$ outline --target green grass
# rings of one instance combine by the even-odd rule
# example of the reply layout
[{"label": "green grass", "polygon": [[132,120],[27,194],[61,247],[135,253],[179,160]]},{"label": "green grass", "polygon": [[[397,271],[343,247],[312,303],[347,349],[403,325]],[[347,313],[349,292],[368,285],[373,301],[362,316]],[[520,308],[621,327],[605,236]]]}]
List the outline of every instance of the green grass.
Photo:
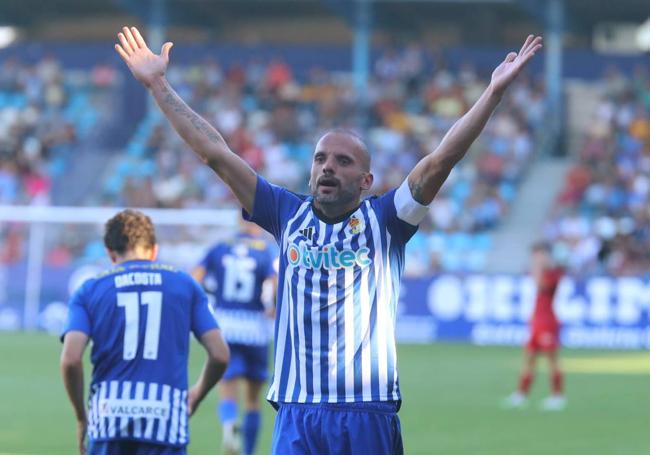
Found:
[{"label": "green grass", "polygon": [[[563,350],[563,357],[568,367],[573,363],[595,365],[593,374],[583,368],[580,373],[568,373],[566,380],[570,407],[563,412],[550,414],[537,410],[537,404],[549,389],[544,368],[539,371],[529,409],[507,412],[499,407],[500,400],[509,393],[515,384],[521,353],[519,349],[436,344],[423,346],[402,345],[398,348],[404,404],[400,413],[406,454],[496,454],[629,455],[650,454],[650,374],[647,368],[649,354]],[[59,343],[56,338],[42,334],[0,333],[0,454],[74,454],[74,418],[63,389],[58,370]],[[211,394],[191,421],[191,437],[190,454],[219,453],[220,430],[215,417],[216,394]],[[264,425],[258,453],[268,453],[274,412],[269,405],[264,405]],[[191,378],[195,378],[202,362],[200,349],[195,344],[191,364]],[[622,368],[629,374],[617,374],[615,365],[637,365],[641,366],[635,375],[634,368]],[[597,368],[601,360],[605,368]]]}]

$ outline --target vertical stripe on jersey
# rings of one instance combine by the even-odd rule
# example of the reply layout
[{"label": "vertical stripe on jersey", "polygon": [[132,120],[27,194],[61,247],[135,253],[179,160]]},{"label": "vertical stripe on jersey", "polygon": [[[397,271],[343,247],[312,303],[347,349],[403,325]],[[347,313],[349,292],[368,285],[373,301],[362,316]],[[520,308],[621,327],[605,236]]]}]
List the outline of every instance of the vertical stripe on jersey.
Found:
[{"label": "vertical stripe on jersey", "polygon": [[[345,362],[344,366],[345,372],[345,401],[350,402],[354,401],[355,391],[355,361],[357,350],[356,335],[358,322],[357,311],[355,307],[354,270],[355,266],[351,267],[342,267],[343,275],[344,308],[345,332]],[[342,249],[351,249],[351,237],[344,235],[341,245]],[[341,231],[345,233],[345,227]]]},{"label": "vertical stripe on jersey", "polygon": [[284,392],[284,401],[293,402],[293,394],[296,384],[296,371],[297,365],[295,340],[296,336],[295,323],[295,318],[294,314],[296,285],[293,281],[294,273],[292,270],[290,279],[291,283],[289,290],[288,299],[286,311],[288,312],[288,324],[289,328],[288,337],[288,344],[286,349],[288,349],[290,356],[290,361],[288,371],[288,376],[286,380],[282,382],[282,385],[286,385],[286,389]]},{"label": "vertical stripe on jersey", "polygon": [[388,374],[387,355],[387,332],[388,328],[387,321],[387,300],[389,296],[386,291],[384,260],[383,255],[384,249],[382,232],[374,211],[370,210],[369,213],[370,223],[373,235],[374,247],[374,265],[375,277],[377,282],[376,297],[377,319],[376,329],[377,343],[379,395],[379,399],[383,401],[387,400],[387,378]]},{"label": "vertical stripe on jersey", "polygon": [[[129,434],[129,423],[130,417],[125,417],[118,419],[120,420],[119,424],[120,436],[125,437],[131,436]],[[123,400],[129,400],[131,397],[131,381],[123,381],[121,385],[122,385],[121,398]]]},{"label": "vertical stripe on jersey", "polygon": [[[328,386],[329,402],[336,403],[339,391],[338,386],[339,356],[339,345],[340,347],[338,320],[337,287],[337,274],[331,271],[327,273],[327,306],[328,328],[329,333],[328,338],[329,343],[327,352]],[[332,231],[328,237],[328,243],[331,243],[338,238],[340,230],[340,225],[331,226]]]},{"label": "vertical stripe on jersey", "polygon": [[[115,380],[111,380],[109,386],[109,399],[113,402],[117,397],[118,393],[118,389],[119,383]],[[116,417],[109,417],[108,420],[108,436],[112,438],[116,436]]]},{"label": "vertical stripe on jersey", "polygon": [[[319,270],[315,275],[313,288],[318,297],[318,306],[319,316],[318,320],[314,319],[314,326],[313,333],[319,335],[318,344],[316,341],[316,335],[314,335],[313,347],[318,346],[318,351],[314,358],[314,373],[319,375],[318,379],[314,378],[315,390],[314,402],[328,401],[329,393],[329,380],[328,371],[329,367],[328,354],[330,336],[329,331],[330,326],[328,322],[329,315],[328,294],[328,274]],[[318,244],[329,243],[333,231],[332,226],[318,220],[319,225],[318,234]],[[316,384],[320,384],[320,388],[316,388]]]},{"label": "vertical stripe on jersey", "polygon": [[284,284],[279,290],[276,320],[275,327],[275,357],[273,379],[267,398],[272,401],[281,401],[288,378],[289,370],[285,365],[290,365],[292,353],[291,344],[291,340],[287,343],[288,329],[291,321],[289,313],[290,303],[290,289],[289,284],[291,280],[286,274],[290,272],[286,254],[287,240],[295,224],[300,222],[300,218],[306,211],[310,204],[306,202],[301,205],[295,216],[290,219],[285,228],[279,243],[280,245],[280,273],[279,280]]},{"label": "vertical stripe on jersey", "polygon": [[[354,347],[353,360],[350,366],[353,370],[353,388],[352,395],[356,401],[363,396],[362,369],[362,335],[367,320],[362,318],[361,293],[361,268],[357,263],[348,269],[350,280],[351,288],[347,288],[347,292],[352,292],[352,305],[354,317]],[[364,245],[365,237],[362,232],[350,238],[348,242],[350,248],[354,251],[359,251],[360,245]],[[359,211],[364,223],[368,223],[361,211]]]},{"label": "vertical stripe on jersey", "polygon": [[187,391],[183,391],[181,396],[180,417],[180,432],[179,436],[178,443],[182,444],[186,444],[188,442],[187,433],[187,420],[188,416],[187,405]]},{"label": "vertical stripe on jersey", "polygon": [[369,257],[373,257],[373,265],[366,268],[367,272],[367,280],[368,290],[367,295],[373,299],[370,302],[369,337],[370,353],[370,401],[377,401],[380,399],[378,345],[378,332],[377,311],[378,305],[377,286],[379,277],[377,276],[375,264],[375,257],[377,256],[376,247],[377,234],[372,228],[369,212],[372,208],[369,201],[365,201],[365,207],[370,228],[365,230],[366,238],[366,246],[370,249],[369,253]]},{"label": "vertical stripe on jersey", "polygon": [[[158,429],[156,437],[157,440],[163,442],[165,441],[165,437],[167,433],[167,424],[169,418],[164,420],[162,419],[156,419],[158,422]],[[166,403],[170,403],[171,393],[171,387],[168,385],[162,385],[162,393],[161,400]]]},{"label": "vertical stripe on jersey", "polygon": [[[148,383],[148,391],[147,400],[158,400],[158,383]],[[146,419],[145,433],[144,436],[147,439],[152,439],[154,426],[154,419],[150,417]]]},{"label": "vertical stripe on jersey", "polygon": [[94,438],[96,438],[99,436],[98,429],[99,419],[98,412],[99,392],[99,388],[97,384],[92,385],[92,397],[90,403],[90,410],[89,414],[91,417],[89,420],[89,435]]},{"label": "vertical stripe on jersey", "polygon": [[[313,323],[314,307],[318,308],[314,301],[315,300],[313,280],[314,275],[321,272],[313,267],[305,269],[303,285],[302,298],[305,300],[303,304],[299,306],[298,319],[299,324],[302,328],[302,333],[301,344],[304,354],[302,357],[305,368],[305,379],[301,383],[301,388],[299,398],[299,402],[306,402],[308,396],[313,397],[316,389],[314,383],[314,354],[318,341],[314,342],[313,335]],[[319,228],[315,218],[311,212],[307,218],[310,224],[314,223],[314,235],[317,243]],[[312,241],[308,239],[306,244],[311,247]]]},{"label": "vertical stripe on jersey", "polygon": [[[309,291],[310,301],[309,314],[311,338],[308,347],[307,370],[308,378],[312,378],[308,385],[308,393],[311,393],[312,398],[311,402],[321,402],[323,378],[321,368],[321,357],[323,350],[322,338],[327,336],[327,328],[325,325],[325,334],[322,333],[322,317],[323,313],[322,309],[326,308],[327,302],[324,305],[322,299],[322,287],[321,282],[322,268],[318,268],[313,270],[311,274],[310,287]],[[322,245],[327,236],[327,225],[314,217],[315,231],[315,244]]]},{"label": "vertical stripe on jersey", "polygon": [[[401,398],[399,391],[398,369],[397,360],[395,332],[396,326],[396,319],[397,307],[399,300],[400,283],[399,278],[401,276],[403,264],[399,252],[393,245],[390,233],[387,233],[388,246],[387,251],[389,252],[390,264],[392,297],[391,298],[391,309],[390,318],[392,330],[391,337],[390,353],[392,358],[393,368],[393,379],[392,400],[398,400]],[[398,278],[394,282],[392,277]]]},{"label": "vertical stripe on jersey", "polygon": [[298,381],[292,381],[287,388],[287,397],[290,397],[288,401],[296,401],[300,402],[304,401],[305,393],[303,386],[307,381],[307,369],[305,363],[305,346],[304,342],[305,338],[305,328],[303,323],[305,308],[305,268],[301,266],[298,270],[297,283],[292,282],[291,291],[291,309],[289,314],[291,315],[291,338],[293,345],[291,363],[294,366],[293,371],[298,370]]},{"label": "vertical stripe on jersey", "polygon": [[371,338],[372,334],[371,313],[369,287],[369,271],[370,267],[365,267],[361,273],[360,298],[361,314],[361,318],[366,324],[361,333],[362,340],[361,343],[361,368],[362,398],[363,401],[370,401],[372,397],[371,366]]},{"label": "vertical stripe on jersey", "polygon": [[[298,271],[297,285],[292,286],[292,296],[294,323],[294,350],[297,354],[296,359],[298,364],[299,376],[299,381],[293,394],[294,400],[291,401],[305,402],[306,399],[307,367],[305,321],[305,307],[307,303],[305,300],[305,295],[307,290],[305,285],[307,280],[306,276],[308,268],[300,267]],[[302,229],[307,226],[308,216],[300,229]]]},{"label": "vertical stripe on jersey", "polygon": [[[107,419],[100,416],[99,421],[100,424],[99,429],[100,438],[104,438],[107,436],[106,427]],[[104,381],[100,383],[100,401],[105,400],[108,396],[108,388],[107,383]]]},{"label": "vertical stripe on jersey", "polygon": [[395,332],[394,321],[394,314],[395,306],[393,291],[392,269],[390,249],[391,247],[391,238],[390,233],[386,232],[386,243],[385,250],[388,254],[386,256],[386,261],[384,273],[384,277],[386,285],[387,307],[386,317],[385,321],[387,326],[386,332],[387,336],[387,395],[388,399],[394,399],[395,389],[395,383],[396,367],[394,333]]},{"label": "vertical stripe on jersey", "polygon": [[[348,331],[345,326],[352,324],[352,320],[346,322],[345,315],[345,309],[346,305],[345,298],[345,268],[330,270],[330,274],[336,275],[336,300],[328,302],[331,304],[335,303],[336,309],[337,343],[337,356],[336,360],[337,366],[337,370],[336,374],[337,380],[337,386],[336,391],[337,397],[346,397],[346,359],[347,361],[346,351]],[[342,242],[345,236],[345,230],[341,229],[336,237],[337,242]]]},{"label": "vertical stripe on jersey", "polygon": [[181,393],[179,389],[175,388],[173,390],[173,403],[171,411],[171,418],[169,434],[167,439],[170,443],[175,444],[177,440],[179,428],[179,420],[180,398]]},{"label": "vertical stripe on jersey", "polygon": [[[133,429],[133,433],[134,437],[138,438],[142,437],[142,424],[144,421],[144,419],[140,417],[135,419],[134,418]],[[135,400],[142,400],[144,397],[144,393],[145,383],[140,381],[136,383],[135,392]]]},{"label": "vertical stripe on jersey", "polygon": [[[380,401],[379,369],[379,362],[378,317],[378,301],[376,293],[372,294],[373,298],[370,315],[371,321],[371,337],[370,341],[371,351],[371,401]],[[375,273],[374,268],[371,268],[369,272],[369,283],[372,283],[373,276]]]},{"label": "vertical stripe on jersey", "polygon": [[273,381],[269,390],[267,398],[272,401],[280,401],[280,386],[285,383],[285,374],[288,369],[284,367],[287,359],[286,335],[289,322],[288,300],[290,291],[287,280],[283,280],[283,285],[281,289],[281,299],[277,306],[275,348]]},{"label": "vertical stripe on jersey", "polygon": [[[300,269],[296,270],[287,263],[286,254],[287,246],[292,243],[295,238],[300,235],[299,231],[307,226],[311,212],[307,210],[310,204],[304,204],[298,214],[302,215],[302,219],[298,216],[294,217],[293,222],[287,226],[284,237],[283,252],[286,269],[285,273],[290,273],[289,277],[285,277],[285,281],[290,284],[287,290],[287,299],[283,299],[283,310],[288,311],[288,339],[285,348],[289,362],[288,375],[286,378],[281,378],[280,387],[286,386],[286,390],[280,390],[280,393],[284,392],[284,401],[295,402],[300,384],[296,387],[299,366],[298,363],[302,363],[297,357],[298,331],[296,325],[296,305],[297,297],[296,293],[300,279]],[[287,332],[283,333],[286,337]],[[295,275],[297,270],[298,276]]]},{"label": "vertical stripe on jersey", "polygon": [[[289,374],[289,381],[286,393],[287,401],[293,402],[300,401],[301,397],[303,402],[305,397],[304,393],[306,381],[306,366],[303,360],[305,358],[304,333],[304,298],[305,290],[304,288],[306,268],[302,267],[295,268],[291,267],[291,281],[289,305],[290,327],[290,338],[292,343],[291,356],[291,363],[292,367]],[[293,243],[294,239],[300,235],[300,231],[308,226],[312,216],[311,212],[308,212],[302,221],[292,234],[287,239],[287,245]],[[298,373],[298,380],[294,379]]]}]

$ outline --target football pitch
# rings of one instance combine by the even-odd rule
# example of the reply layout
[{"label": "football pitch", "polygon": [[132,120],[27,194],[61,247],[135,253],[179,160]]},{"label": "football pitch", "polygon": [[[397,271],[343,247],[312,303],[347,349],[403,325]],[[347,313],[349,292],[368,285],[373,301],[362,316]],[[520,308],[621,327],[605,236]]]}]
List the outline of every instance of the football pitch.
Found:
[{"label": "football pitch", "polygon": [[[553,413],[539,411],[538,404],[548,391],[546,369],[542,368],[533,387],[531,403],[525,410],[502,410],[499,403],[515,386],[521,353],[519,349],[440,344],[430,345],[399,345],[398,350],[401,388],[404,400],[400,413],[406,454],[486,455],[495,454],[627,455],[650,454],[650,353],[574,350],[563,350],[563,365],[567,368],[566,384],[569,406],[565,411]],[[58,359],[61,347],[56,337],[43,334],[1,333],[0,341],[0,455],[21,454],[69,455],[75,453],[75,421],[59,376]],[[218,454],[220,450],[220,431],[215,415],[216,396],[213,392],[191,420],[191,442],[188,454]],[[258,454],[269,453],[274,410],[265,403],[263,426]],[[203,353],[195,342],[192,347],[190,382],[194,380],[201,366]]]}]

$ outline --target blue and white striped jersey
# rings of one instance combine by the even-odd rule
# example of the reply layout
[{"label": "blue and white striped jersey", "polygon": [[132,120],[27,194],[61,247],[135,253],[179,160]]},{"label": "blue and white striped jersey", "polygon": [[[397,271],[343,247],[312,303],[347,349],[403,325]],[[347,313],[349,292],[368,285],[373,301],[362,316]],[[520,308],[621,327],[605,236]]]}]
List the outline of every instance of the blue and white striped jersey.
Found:
[{"label": "blue and white striped jersey", "polygon": [[189,275],[164,265],[148,261],[128,261],[86,282],[70,300],[68,318],[64,332],[80,331],[88,335],[93,342],[91,356],[93,371],[89,397],[88,428],[89,439],[98,441],[119,440],[134,440],[180,447],[189,443],[187,405],[189,337],[191,331],[197,338],[218,325],[208,307],[206,294]]},{"label": "blue and white striped jersey", "polygon": [[409,189],[404,185],[381,196],[365,199],[356,210],[340,223],[329,224],[319,219],[312,209],[312,198],[295,194],[258,177],[253,214],[244,213],[245,218],[255,222],[275,236],[280,248],[279,286],[275,334],[275,356],[274,375],[267,399],[273,403],[297,402],[301,403],[391,401],[400,401],[395,339],[395,318],[406,243],[414,233],[426,210],[423,206],[415,207]]},{"label": "blue and white striped jersey", "polygon": [[263,285],[266,280],[275,275],[274,263],[276,255],[272,246],[264,239],[247,235],[240,235],[231,241],[227,241],[216,244],[207,254],[201,263],[206,273],[203,282],[207,291],[213,294],[215,301],[215,314],[225,340],[229,343],[257,346],[266,346],[270,340],[270,321],[265,313],[266,309],[262,301]]}]

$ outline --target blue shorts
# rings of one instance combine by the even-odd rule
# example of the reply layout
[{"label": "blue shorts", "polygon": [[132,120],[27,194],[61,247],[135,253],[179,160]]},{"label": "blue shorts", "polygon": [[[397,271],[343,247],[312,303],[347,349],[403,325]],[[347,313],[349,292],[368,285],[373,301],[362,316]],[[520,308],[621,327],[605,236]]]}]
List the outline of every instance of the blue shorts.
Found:
[{"label": "blue shorts", "polygon": [[349,455],[403,455],[400,421],[397,414],[398,404],[393,402],[375,403],[321,404],[294,404],[280,403],[274,426],[271,454],[280,455],[324,454]]},{"label": "blue shorts", "polygon": [[268,345],[260,346],[252,346],[240,344],[229,344],[230,352],[230,361],[222,379],[228,380],[242,377],[254,381],[265,382],[268,375]]},{"label": "blue shorts", "polygon": [[186,447],[173,447],[160,444],[149,443],[137,441],[121,440],[115,441],[89,441],[87,455],[186,455]]}]

